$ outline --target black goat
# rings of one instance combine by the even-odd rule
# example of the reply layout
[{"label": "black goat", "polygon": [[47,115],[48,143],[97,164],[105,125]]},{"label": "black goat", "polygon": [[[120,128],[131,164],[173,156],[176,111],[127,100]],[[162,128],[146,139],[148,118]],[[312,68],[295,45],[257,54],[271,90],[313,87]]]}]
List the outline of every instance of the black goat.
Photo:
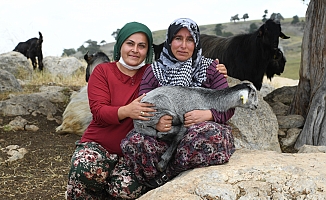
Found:
[{"label": "black goat", "polygon": [[259,91],[261,88],[264,74],[267,74],[270,79],[272,78],[274,74],[279,74],[283,72],[284,68],[284,65],[282,70],[278,69],[274,69],[272,63],[274,58],[285,58],[283,56],[278,55],[280,51],[278,50],[279,38],[288,39],[289,37],[282,33],[280,23],[269,19],[256,31],[252,33],[244,34],[228,37],[223,37],[201,34],[200,39],[203,51],[202,54],[206,57],[215,59],[218,58],[221,63],[225,64],[229,76],[242,80],[247,80],[252,82]]},{"label": "black goat", "polygon": [[88,82],[90,75],[94,69],[98,64],[106,62],[110,62],[110,60],[106,54],[102,52],[97,52],[93,54],[89,55],[88,52],[84,55],[84,59],[85,59],[87,63],[86,74],[86,82]]},{"label": "black goat", "polygon": [[[43,37],[40,31],[39,33],[39,38],[32,38],[30,39],[25,42],[19,42],[17,46],[15,47],[13,51],[16,51],[21,53],[26,57],[31,59],[33,67],[33,69],[36,69],[38,63],[38,67],[42,72],[43,68],[43,58],[42,49]],[[36,56],[38,61],[36,64]]]},{"label": "black goat", "polygon": [[275,74],[280,75],[283,73],[286,61],[286,59],[283,53],[280,49],[278,49],[273,58],[269,63],[266,70],[266,74],[267,78],[271,80]]},{"label": "black goat", "polygon": [[163,50],[164,42],[158,45],[154,44],[153,45],[154,55],[154,59],[157,60],[160,56],[160,54]]}]

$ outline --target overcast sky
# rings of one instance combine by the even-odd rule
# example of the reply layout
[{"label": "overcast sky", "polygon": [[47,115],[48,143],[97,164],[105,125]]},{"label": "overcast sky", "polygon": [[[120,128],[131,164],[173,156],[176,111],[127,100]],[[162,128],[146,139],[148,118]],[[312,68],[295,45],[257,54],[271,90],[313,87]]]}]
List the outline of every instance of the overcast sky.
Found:
[{"label": "overcast sky", "polygon": [[44,40],[43,45],[43,52],[44,56],[61,56],[63,49],[78,48],[86,41],[90,39],[99,43],[103,40],[107,42],[113,42],[115,41],[111,34],[126,23],[133,21],[137,21],[145,24],[153,31],[166,29],[173,20],[180,17],[187,17],[192,19],[200,25],[223,23],[229,22],[231,17],[238,13],[240,18],[247,12],[249,16],[249,20],[261,19],[264,14],[264,10],[268,9],[268,17],[273,13],[281,13],[284,18],[291,18],[296,15],[303,18],[307,9],[308,0],[303,3],[302,0],[86,0],[1,0],[0,5],[0,53],[4,53],[13,50],[18,43],[34,37],[38,37],[38,31],[42,32]]}]

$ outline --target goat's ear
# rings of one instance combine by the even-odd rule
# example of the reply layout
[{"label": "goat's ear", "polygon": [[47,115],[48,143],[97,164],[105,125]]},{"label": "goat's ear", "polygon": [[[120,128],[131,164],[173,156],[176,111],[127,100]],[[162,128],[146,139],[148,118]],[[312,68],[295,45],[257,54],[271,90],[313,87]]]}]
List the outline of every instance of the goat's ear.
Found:
[{"label": "goat's ear", "polygon": [[263,26],[260,26],[258,33],[258,37],[263,37],[263,36],[265,33],[265,24],[261,25]]},{"label": "goat's ear", "polygon": [[283,39],[287,39],[291,37],[285,35],[284,33],[280,32],[280,33],[279,37]]},{"label": "goat's ear", "polygon": [[247,100],[248,100],[246,96],[245,95],[241,95],[240,99],[241,99],[243,104],[246,104]]}]

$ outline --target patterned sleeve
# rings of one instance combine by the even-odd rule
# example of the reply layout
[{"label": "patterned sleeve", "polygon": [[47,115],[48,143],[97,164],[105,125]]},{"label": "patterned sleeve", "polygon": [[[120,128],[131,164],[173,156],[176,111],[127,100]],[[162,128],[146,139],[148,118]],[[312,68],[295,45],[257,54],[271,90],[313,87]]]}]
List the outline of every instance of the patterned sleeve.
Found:
[{"label": "patterned sleeve", "polygon": [[140,84],[139,95],[140,96],[145,93],[147,93],[152,90],[158,87],[159,87],[159,85],[158,81],[154,75],[151,65],[149,66],[148,66],[144,73]]},{"label": "patterned sleeve", "polygon": [[[223,74],[220,73],[216,68],[217,63],[215,59],[214,61],[207,69],[207,79],[205,83],[202,85],[205,87],[219,90],[220,89],[228,88],[229,87],[226,79]],[[235,109],[233,108],[225,112],[221,112],[214,110],[216,109],[211,109],[212,114],[215,122],[220,123],[226,123],[234,114]]]}]

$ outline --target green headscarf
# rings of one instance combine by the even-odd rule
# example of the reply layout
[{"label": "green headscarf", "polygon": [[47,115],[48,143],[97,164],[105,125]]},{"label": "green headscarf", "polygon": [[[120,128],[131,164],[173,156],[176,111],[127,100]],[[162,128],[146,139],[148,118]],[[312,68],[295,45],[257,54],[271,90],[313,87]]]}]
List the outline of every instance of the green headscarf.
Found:
[{"label": "green headscarf", "polygon": [[152,46],[153,42],[152,33],[150,29],[145,25],[137,22],[131,22],[124,25],[124,26],[119,32],[117,36],[115,45],[114,46],[114,60],[118,61],[119,60],[121,55],[120,54],[121,47],[124,41],[131,35],[135,33],[140,32],[144,33],[147,37],[148,41],[148,50],[147,55],[145,61],[146,64],[150,64],[152,63],[153,55],[153,50]]}]

